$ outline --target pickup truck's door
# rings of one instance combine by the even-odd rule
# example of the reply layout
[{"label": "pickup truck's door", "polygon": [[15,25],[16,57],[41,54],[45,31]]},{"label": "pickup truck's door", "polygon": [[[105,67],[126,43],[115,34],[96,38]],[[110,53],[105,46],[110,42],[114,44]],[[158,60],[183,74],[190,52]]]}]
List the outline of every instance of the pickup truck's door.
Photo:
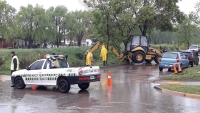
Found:
[{"label": "pickup truck's door", "polygon": [[29,70],[28,68],[25,72],[26,79],[25,77],[25,83],[28,84],[41,84],[42,83],[41,76],[42,72],[42,68],[44,64],[44,61],[46,60],[39,60],[35,62],[29,66]]},{"label": "pickup truck's door", "polygon": [[56,85],[56,81],[58,77],[58,73],[61,71],[58,69],[52,69],[51,66],[52,68],[50,61],[46,60],[45,64],[42,71],[42,79],[43,83],[41,84],[46,85]]}]

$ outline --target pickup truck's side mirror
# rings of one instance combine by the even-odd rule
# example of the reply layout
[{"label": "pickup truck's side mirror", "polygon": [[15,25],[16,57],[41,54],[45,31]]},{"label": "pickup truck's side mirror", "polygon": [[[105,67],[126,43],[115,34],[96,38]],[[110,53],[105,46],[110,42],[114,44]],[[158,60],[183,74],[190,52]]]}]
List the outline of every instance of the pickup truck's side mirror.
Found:
[{"label": "pickup truck's side mirror", "polygon": [[30,70],[30,66],[29,66],[25,68],[28,70]]}]

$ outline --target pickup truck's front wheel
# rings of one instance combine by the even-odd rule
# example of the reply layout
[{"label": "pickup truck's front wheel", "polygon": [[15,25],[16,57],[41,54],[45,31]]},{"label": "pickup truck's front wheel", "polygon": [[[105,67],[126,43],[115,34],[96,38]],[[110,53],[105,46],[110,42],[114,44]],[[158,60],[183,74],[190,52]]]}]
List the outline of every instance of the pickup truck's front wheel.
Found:
[{"label": "pickup truck's front wheel", "polygon": [[90,83],[82,83],[78,84],[78,85],[81,90],[85,90],[89,87]]},{"label": "pickup truck's front wheel", "polygon": [[67,93],[70,89],[70,85],[67,80],[63,79],[60,79],[58,82],[58,88],[61,93]]},{"label": "pickup truck's front wheel", "polygon": [[16,88],[19,89],[23,89],[27,86],[24,84],[23,78],[22,80],[22,77],[17,77],[16,79],[15,77],[14,83]]}]

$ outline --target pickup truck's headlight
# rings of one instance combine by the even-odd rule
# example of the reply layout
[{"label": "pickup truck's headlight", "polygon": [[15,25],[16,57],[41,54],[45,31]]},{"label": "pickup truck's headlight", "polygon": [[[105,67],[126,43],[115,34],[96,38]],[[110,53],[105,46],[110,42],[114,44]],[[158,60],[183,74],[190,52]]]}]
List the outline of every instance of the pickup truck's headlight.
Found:
[{"label": "pickup truck's headlight", "polygon": [[78,71],[78,74],[81,75],[83,74],[82,68],[81,67]]}]

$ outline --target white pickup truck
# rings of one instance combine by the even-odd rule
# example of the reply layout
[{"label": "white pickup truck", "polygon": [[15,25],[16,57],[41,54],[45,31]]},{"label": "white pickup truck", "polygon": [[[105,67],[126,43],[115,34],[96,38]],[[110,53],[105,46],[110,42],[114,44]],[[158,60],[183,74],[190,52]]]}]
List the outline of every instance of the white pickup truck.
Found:
[{"label": "white pickup truck", "polygon": [[12,77],[11,78],[13,83],[17,89],[23,89],[28,85],[45,85],[58,86],[58,90],[63,93],[68,92],[70,89],[70,85],[74,84],[78,84],[79,88],[83,90],[87,89],[89,86],[91,81],[92,82],[100,81],[101,74],[100,73],[100,68],[99,66],[77,67],[69,67],[64,55],[46,55],[46,57],[47,58],[38,60],[33,63],[25,69],[19,70],[12,73]]}]

